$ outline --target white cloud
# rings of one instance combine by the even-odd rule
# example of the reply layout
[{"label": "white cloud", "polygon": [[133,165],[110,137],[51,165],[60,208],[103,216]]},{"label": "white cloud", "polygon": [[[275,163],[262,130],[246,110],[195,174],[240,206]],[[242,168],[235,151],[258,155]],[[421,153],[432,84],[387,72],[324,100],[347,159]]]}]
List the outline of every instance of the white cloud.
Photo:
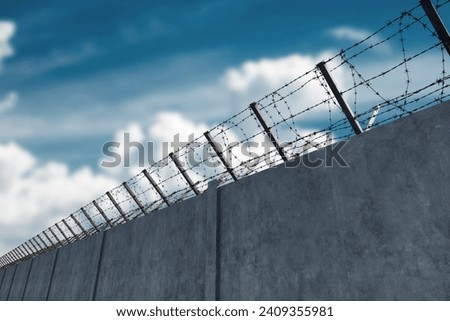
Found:
[{"label": "white cloud", "polygon": [[2,235],[0,242],[0,250],[6,251],[17,245],[61,219],[67,217],[70,213],[117,185],[118,181],[106,175],[93,173],[91,169],[84,167],[71,172],[66,164],[54,162],[40,164],[37,158],[29,152],[14,142],[4,144],[0,144],[0,228]]},{"label": "white cloud", "polygon": [[13,55],[14,54],[14,50],[10,44],[10,40],[14,34],[16,29],[15,25],[13,22],[9,21],[0,21],[0,68],[1,70],[2,63],[5,58]]},{"label": "white cloud", "polygon": [[339,40],[346,40],[358,42],[370,36],[372,34],[369,31],[348,26],[342,26],[331,29],[329,32],[330,35]]},{"label": "white cloud", "polygon": [[15,108],[18,102],[19,97],[17,93],[15,92],[9,92],[6,96],[6,97],[1,100],[0,101],[0,113],[5,112],[11,110]]},{"label": "white cloud", "polygon": [[150,137],[159,141],[164,141],[169,142],[173,141],[174,135],[179,134],[181,140],[187,141],[189,135],[194,134],[195,138],[201,135],[209,128],[206,124],[202,123],[197,124],[192,121],[185,118],[182,113],[174,112],[161,112],[156,115],[153,123],[149,129],[149,137]]},{"label": "white cloud", "polygon": [[[177,135],[180,142],[184,143],[189,141],[189,136],[193,134],[195,138],[201,136],[209,127],[204,123],[198,123],[186,118],[183,114],[176,112],[160,112],[155,115],[149,126],[144,126],[137,123],[130,123],[124,129],[118,130],[114,136],[114,141],[120,144],[120,148],[111,148],[110,150],[118,154],[121,158],[121,164],[116,167],[103,167],[105,173],[123,180],[127,179],[141,171],[143,168],[140,164],[139,150],[135,147],[125,148],[125,134],[129,134],[129,142],[140,142],[144,150],[144,167],[148,167],[151,162],[160,160],[169,153],[173,151],[172,143],[174,142],[174,136]],[[130,167],[124,168],[125,155],[129,149],[129,153]],[[100,164],[104,161],[113,162],[111,158],[105,157],[101,159]],[[168,145],[167,151],[163,151],[163,143]]]},{"label": "white cloud", "polygon": [[271,91],[304,73],[314,68],[318,62],[331,56],[330,52],[324,52],[317,55],[305,55],[295,54],[283,57],[272,59],[262,59],[258,61],[247,61],[237,68],[231,68],[225,72],[224,80],[227,87],[232,91],[240,93],[247,92],[257,87],[263,87],[265,92],[260,95]]}]

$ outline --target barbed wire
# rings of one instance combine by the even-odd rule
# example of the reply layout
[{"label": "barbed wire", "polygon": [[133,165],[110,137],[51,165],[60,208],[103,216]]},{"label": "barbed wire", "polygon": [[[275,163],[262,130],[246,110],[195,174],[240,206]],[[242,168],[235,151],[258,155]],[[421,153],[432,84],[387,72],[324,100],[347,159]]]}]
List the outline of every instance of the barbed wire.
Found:
[{"label": "barbed wire", "polygon": [[[421,5],[417,5],[362,39],[324,61],[322,65],[328,67],[330,77],[325,77],[323,71],[317,66],[303,73],[212,128],[202,136],[195,138],[125,182],[102,195],[17,247],[0,257],[0,267],[8,266],[77,241],[172,205],[204,192],[210,181],[217,180],[223,185],[280,164],[355,135],[354,122],[365,131],[442,102],[450,96],[447,71],[446,48],[421,9]],[[345,99],[352,100],[350,117],[343,112]],[[421,32],[428,40],[418,44],[414,40]],[[443,8],[450,0],[435,3],[436,10]],[[340,87],[338,92],[333,91],[332,85]],[[390,59],[377,59],[381,55]]]}]

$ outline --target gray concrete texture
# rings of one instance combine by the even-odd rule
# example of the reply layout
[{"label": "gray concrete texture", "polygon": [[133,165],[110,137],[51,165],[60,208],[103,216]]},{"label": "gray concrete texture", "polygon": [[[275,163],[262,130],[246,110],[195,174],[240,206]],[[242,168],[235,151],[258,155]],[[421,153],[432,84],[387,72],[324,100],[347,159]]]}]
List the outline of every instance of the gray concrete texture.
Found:
[{"label": "gray concrete texture", "polygon": [[54,301],[65,300],[92,300],[93,296],[103,238],[104,232],[84,239],[76,243],[73,243],[60,249],[56,260],[54,272],[48,295],[48,300]]},{"label": "gray concrete texture", "polygon": [[[341,154],[350,167],[312,168],[300,167],[296,169],[282,168],[272,169],[222,188],[219,195],[220,221],[220,300],[450,300],[450,212],[450,145],[450,104],[445,104],[416,114],[350,139]],[[309,156],[323,156],[323,150]]]},{"label": "gray concrete texture", "polygon": [[[55,265],[55,260],[59,250],[55,250],[50,252],[43,254],[33,259],[33,262],[24,294],[24,300],[29,301],[42,301],[47,299],[47,297]],[[73,264],[73,262],[67,262],[67,264]]]},{"label": "gray concrete texture", "polygon": [[[350,167],[331,166],[285,168],[280,166],[216,189],[213,184],[206,193],[52,252],[33,259],[23,300],[323,300],[450,300],[450,197],[450,121],[450,103],[445,103],[362,134],[349,140],[340,153]],[[0,300],[17,298],[24,286],[22,282],[26,268],[24,262],[5,270],[0,290]],[[309,154],[310,159],[329,156],[329,148]]]},{"label": "gray concrete texture", "polygon": [[18,265],[13,278],[10,292],[8,298],[9,301],[19,301],[23,300],[23,298],[26,286],[32,263],[32,260],[27,260]]},{"label": "gray concrete texture", "polygon": [[0,289],[1,289],[3,281],[3,278],[6,271],[6,268],[1,268],[0,271]]},{"label": "gray concrete texture", "polygon": [[167,208],[108,231],[106,233],[97,290],[95,300],[202,300],[204,296],[205,235],[206,215],[205,217],[206,195],[201,195],[169,208]]},{"label": "gray concrete texture", "polygon": [[11,286],[13,279],[17,266],[16,264],[16,266],[8,267],[5,272],[0,290],[0,300],[5,301],[7,300],[11,289]]}]

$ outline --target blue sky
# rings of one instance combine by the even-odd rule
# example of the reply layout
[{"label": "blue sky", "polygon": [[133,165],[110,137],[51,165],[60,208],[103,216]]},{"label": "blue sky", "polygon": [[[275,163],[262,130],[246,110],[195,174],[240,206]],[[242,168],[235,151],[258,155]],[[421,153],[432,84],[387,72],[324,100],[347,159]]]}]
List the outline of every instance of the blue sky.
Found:
[{"label": "blue sky", "polygon": [[[301,72],[293,69],[280,76],[292,60],[303,67],[352,44],[364,35],[376,30],[403,11],[414,7],[419,1],[349,1],[272,1],[268,0],[228,1],[60,1],[1,0],[0,8],[0,252],[25,240],[41,230],[130,176],[132,172],[108,172],[99,167],[102,145],[125,131],[133,132],[137,140],[167,140],[178,131],[186,133],[206,130]],[[266,86],[236,90],[234,80],[247,81],[252,67],[259,68],[255,75],[267,75]],[[412,38],[411,45],[427,40],[425,33]],[[282,82],[270,81],[272,76]]]},{"label": "blue sky", "polygon": [[[23,128],[29,134],[20,134],[20,127],[9,137],[2,132],[1,142],[14,139],[44,160],[66,161],[70,166],[93,165],[99,159],[101,142],[111,139],[115,130],[119,129],[117,123],[101,124],[102,130],[61,136],[61,131],[52,132],[53,122],[90,121],[94,117],[100,122],[104,113],[114,114],[118,102],[126,102],[141,96],[207,83],[216,79],[227,69],[248,60],[279,57],[297,52],[312,53],[327,48],[339,48],[349,43],[334,39],[326,32],[336,26],[347,25],[367,30],[373,30],[404,9],[414,6],[416,1],[381,1],[375,2],[343,1],[135,1],[131,3],[122,1],[45,1],[43,6],[42,1],[2,1],[0,8],[2,19],[14,21],[17,28],[11,43],[16,54],[5,62],[3,72],[0,76],[2,96],[13,90],[19,95],[18,107],[2,118],[6,123],[10,116],[19,127],[21,116],[32,122],[34,117],[50,126],[41,126],[37,132]],[[144,109],[149,118],[158,106],[149,106]],[[212,124],[221,118],[211,116],[206,120]],[[175,110],[184,110],[182,105],[171,107]],[[134,120],[131,113],[127,119]],[[118,114],[119,124],[123,118]],[[24,127],[34,125],[26,123]]]}]

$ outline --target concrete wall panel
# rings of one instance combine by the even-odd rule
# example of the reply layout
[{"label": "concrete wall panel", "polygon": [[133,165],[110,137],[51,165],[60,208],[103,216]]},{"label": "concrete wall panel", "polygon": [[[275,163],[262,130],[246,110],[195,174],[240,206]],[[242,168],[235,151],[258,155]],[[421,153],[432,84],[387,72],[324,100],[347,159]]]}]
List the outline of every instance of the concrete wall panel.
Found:
[{"label": "concrete wall panel", "polygon": [[0,300],[5,302],[8,298],[14,276],[16,269],[17,265],[16,265],[6,268],[6,269],[2,284],[2,286],[0,289]]},{"label": "concrete wall panel", "polygon": [[206,198],[204,194],[200,196],[175,205],[106,232],[105,242],[100,271],[96,296],[96,300],[202,300],[204,296],[205,257],[206,253],[205,237],[206,211]]},{"label": "concrete wall panel", "polygon": [[[44,301],[46,300],[52,277],[55,261],[58,251],[59,250],[55,250],[50,252],[43,254],[33,259],[33,263],[31,269],[26,289],[25,288],[24,300],[29,301]],[[67,264],[72,264],[72,262],[67,262]]]},{"label": "concrete wall panel", "polygon": [[0,268],[0,289],[1,289],[3,281],[4,276],[6,271],[6,268],[2,268],[1,270]]},{"label": "concrete wall panel", "polygon": [[32,260],[26,260],[17,265],[17,267],[11,287],[10,294],[8,298],[9,301],[18,301],[23,300],[24,291],[25,291],[31,266],[32,264]]},{"label": "concrete wall panel", "polygon": [[[448,211],[450,200],[450,150],[448,143],[450,136],[450,106],[446,104],[422,112],[363,134],[350,140],[341,152],[350,167],[330,167],[289,169],[285,168],[272,169],[222,188],[219,195],[221,224],[220,247],[220,300],[446,300],[450,299],[450,279],[446,276],[450,270],[450,218]],[[315,156],[323,155],[323,151],[318,151]]]},{"label": "concrete wall panel", "polygon": [[48,300],[92,300],[94,289],[97,273],[98,264],[103,237],[102,233],[87,238],[59,249],[54,274],[49,293]]}]

